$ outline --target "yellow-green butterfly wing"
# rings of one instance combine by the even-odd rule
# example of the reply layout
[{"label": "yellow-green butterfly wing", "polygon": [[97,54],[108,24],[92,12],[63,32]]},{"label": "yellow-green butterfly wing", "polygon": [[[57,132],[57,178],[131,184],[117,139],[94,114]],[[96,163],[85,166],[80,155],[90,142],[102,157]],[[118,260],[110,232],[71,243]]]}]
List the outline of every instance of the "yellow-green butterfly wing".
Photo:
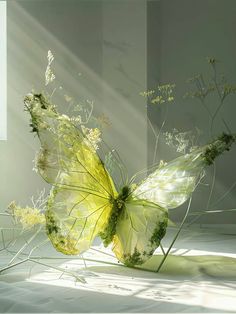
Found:
[{"label": "yellow-green butterfly wing", "polygon": [[88,249],[96,236],[106,226],[112,207],[110,200],[114,198],[117,194],[113,182],[95,151],[92,145],[72,123],[67,116],[59,115],[53,105],[51,105],[43,95],[33,95],[31,94],[26,97],[25,103],[27,108],[31,115],[31,124],[33,129],[37,134],[41,143],[41,148],[37,158],[37,168],[41,176],[49,183],[53,185],[48,202],[46,217],[46,230],[49,238],[56,249],[66,254],[78,254]]},{"label": "yellow-green butterfly wing", "polygon": [[123,211],[118,220],[116,229],[116,233],[113,239],[113,250],[119,260],[130,266],[138,265],[143,263],[152,255],[154,251],[159,245],[166,231],[168,220],[168,209],[176,208],[185,202],[191,196],[203,174],[203,170],[206,165],[212,164],[215,158],[226,150],[229,150],[236,137],[235,135],[223,134],[211,143],[205,146],[199,148],[190,153],[175,159],[164,166],[160,167],[151,174],[133,190],[125,203]]},{"label": "yellow-green butterfly wing", "polygon": [[135,190],[133,194],[136,198],[148,200],[168,209],[175,208],[182,204],[190,197],[203,173],[203,170],[205,166],[204,160],[202,157],[202,150],[196,150],[196,151],[179,157],[168,163],[164,166],[160,167],[147,177]]},{"label": "yellow-green butterfly wing", "polygon": [[122,213],[119,218],[116,228],[116,233],[113,239],[113,251],[119,260],[130,266],[141,265],[150,258],[159,245],[166,232],[168,221],[168,209],[177,207],[183,203],[188,199],[195,188],[204,166],[201,153],[197,151],[188,155],[182,156],[174,160],[162,167],[160,167],[151,174],[132,191],[130,196],[125,203]]},{"label": "yellow-green butterfly wing", "polygon": [[151,257],[155,250],[160,245],[161,239],[165,236],[168,219],[168,215],[167,210],[153,203],[144,200],[128,199],[118,220],[116,228],[116,233],[113,238],[113,245],[112,249],[118,259],[128,266],[140,265],[142,264]]},{"label": "yellow-green butterfly wing", "polygon": [[137,187],[133,193],[133,196],[139,199],[144,199],[156,203],[162,207],[170,209],[175,208],[183,204],[192,194],[203,175],[203,171],[206,166],[212,164],[217,156],[221,155],[225,151],[229,150],[231,146],[236,140],[236,135],[222,133],[218,138],[207,145],[197,148],[190,153],[179,157],[170,162],[165,165],[160,167],[151,174]]},{"label": "yellow-green butterfly wing", "polygon": [[153,253],[158,246],[166,231],[168,220],[168,209],[174,208],[182,204],[190,197],[198,182],[205,165],[211,164],[216,156],[229,149],[231,145],[235,140],[235,136],[223,134],[218,140],[189,154],[180,157],[164,166],[157,169],[133,190],[127,186],[123,187],[119,195],[111,178],[91,143],[73,124],[67,116],[58,114],[56,109],[42,94],[36,95],[31,94],[25,98],[26,109],[31,113],[31,124],[33,131],[37,133],[41,143],[41,148],[37,160],[37,167],[40,174],[45,180],[53,186],[49,197],[46,215],[46,231],[54,247],[65,254],[78,254],[88,249],[97,235],[101,237],[106,246],[113,241],[113,250],[118,259],[129,266],[139,265],[145,262]]}]

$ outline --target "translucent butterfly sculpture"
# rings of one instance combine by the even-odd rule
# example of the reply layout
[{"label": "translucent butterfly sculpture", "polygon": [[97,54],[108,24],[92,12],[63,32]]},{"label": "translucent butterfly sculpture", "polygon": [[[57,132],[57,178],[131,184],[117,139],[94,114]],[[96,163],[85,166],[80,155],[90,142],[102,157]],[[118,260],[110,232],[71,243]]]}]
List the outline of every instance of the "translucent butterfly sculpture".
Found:
[{"label": "translucent butterfly sculpture", "polygon": [[41,143],[41,148],[37,157],[37,165],[38,171],[45,181],[53,186],[48,201],[46,215],[46,232],[54,247],[62,253],[77,255],[89,249],[95,237],[99,235],[105,246],[112,244],[112,249],[118,260],[128,266],[141,265],[151,257],[165,235],[168,222],[168,210],[179,206],[187,200],[194,190],[205,166],[211,164],[217,156],[225,150],[229,150],[230,146],[236,139],[234,135],[224,134],[212,143],[176,159],[161,167],[157,167],[149,176],[135,187],[125,186],[118,192],[112,179],[91,143],[67,116],[59,114],[54,106],[41,94],[28,94],[25,99],[25,105],[31,116],[31,124],[33,132],[36,132]]}]

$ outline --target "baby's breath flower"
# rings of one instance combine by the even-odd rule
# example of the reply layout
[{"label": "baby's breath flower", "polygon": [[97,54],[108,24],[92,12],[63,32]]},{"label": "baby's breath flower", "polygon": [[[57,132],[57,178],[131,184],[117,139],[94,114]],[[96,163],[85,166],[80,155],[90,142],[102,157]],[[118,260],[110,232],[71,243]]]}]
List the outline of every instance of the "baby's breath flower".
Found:
[{"label": "baby's breath flower", "polygon": [[65,120],[70,121],[70,119],[68,115],[64,114],[62,114],[61,117],[64,121]]},{"label": "baby's breath flower", "polygon": [[77,125],[80,125],[82,123],[82,119],[80,115],[76,116],[72,116],[70,119],[71,122]]},{"label": "baby's breath flower", "polygon": [[140,95],[144,97],[148,97],[154,94],[155,92],[155,90],[150,90],[148,91],[140,92]]},{"label": "baby's breath flower", "polygon": [[48,60],[48,64],[50,65],[54,59],[54,57],[50,49],[48,52],[47,58]]},{"label": "baby's breath flower", "polygon": [[174,100],[173,93],[174,87],[175,89],[175,84],[165,84],[163,85],[158,85],[156,90],[150,90],[145,92],[141,92],[140,95],[150,99],[151,103],[154,104],[161,104],[171,102]]},{"label": "baby's breath flower", "polygon": [[10,212],[17,221],[22,224],[23,228],[27,229],[39,224],[44,224],[45,222],[45,218],[43,213],[41,213],[39,209],[34,207],[28,207],[30,206],[23,207],[16,205],[15,200],[8,205],[8,210],[9,208]]},{"label": "baby's breath flower", "polygon": [[180,132],[176,129],[172,129],[174,130],[171,132],[167,132],[163,133],[167,145],[175,148],[177,152],[185,154],[186,153],[189,151],[190,152],[198,146],[195,145],[196,139],[196,138],[199,134],[198,135],[198,130],[196,130],[196,134],[194,134],[195,132],[194,131]]},{"label": "baby's breath flower", "polygon": [[153,104],[161,104],[165,102],[165,101],[161,95],[158,95],[158,96],[152,99],[151,102]]},{"label": "baby's breath flower", "polygon": [[159,168],[161,168],[167,164],[168,163],[163,160],[160,160],[159,164]]},{"label": "baby's breath flower", "polygon": [[51,68],[51,65],[54,59],[54,57],[51,51],[49,49],[47,57],[48,61],[48,63],[45,73],[45,84],[46,86],[50,83],[55,79],[55,76]]},{"label": "baby's breath flower", "polygon": [[55,79],[55,75],[54,75],[50,66],[47,66],[45,74],[45,84],[46,86],[50,83]]},{"label": "baby's breath flower", "polygon": [[82,124],[81,129],[82,127],[82,131],[86,138],[86,143],[87,145],[89,141],[89,143],[95,150],[99,150],[98,143],[102,141],[101,140],[100,135],[101,137],[101,131],[97,128],[90,129],[85,127]]}]

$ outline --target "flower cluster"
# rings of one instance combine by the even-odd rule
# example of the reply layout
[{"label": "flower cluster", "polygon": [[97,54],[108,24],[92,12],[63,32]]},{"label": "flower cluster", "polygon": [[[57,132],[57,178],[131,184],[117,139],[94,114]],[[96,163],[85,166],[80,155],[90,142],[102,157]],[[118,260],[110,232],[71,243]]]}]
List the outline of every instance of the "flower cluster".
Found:
[{"label": "flower cluster", "polygon": [[[172,129],[174,130],[171,132],[164,132],[163,134],[167,145],[171,146],[175,148],[177,152],[185,154],[188,152],[190,152],[197,148],[197,147],[195,144],[196,140],[196,136],[193,132],[193,131],[184,132],[180,132],[176,129]],[[196,132],[199,133],[199,131],[197,128]]]},{"label": "flower cluster", "polygon": [[47,57],[48,61],[48,63],[45,73],[45,84],[46,86],[50,83],[55,79],[55,76],[51,68],[51,65],[54,59],[54,57],[51,51],[49,49]]},{"label": "flower cluster", "polygon": [[99,143],[101,142],[101,131],[97,128],[86,128],[86,127],[82,125],[81,127],[82,131],[85,136],[85,138],[86,144],[90,144],[95,150],[97,150],[99,149],[98,144]]},{"label": "flower cluster", "polygon": [[12,201],[8,206],[9,211],[18,222],[21,223],[24,229],[28,229],[36,225],[45,223],[45,219],[44,215],[38,208],[26,206],[27,207],[23,207],[16,205],[15,201]]},{"label": "flower cluster", "polygon": [[163,85],[158,85],[156,90],[150,90],[145,92],[141,92],[140,95],[144,97],[149,98],[151,103],[154,104],[161,104],[171,102],[174,100],[173,91],[175,87],[175,84],[165,84]]}]

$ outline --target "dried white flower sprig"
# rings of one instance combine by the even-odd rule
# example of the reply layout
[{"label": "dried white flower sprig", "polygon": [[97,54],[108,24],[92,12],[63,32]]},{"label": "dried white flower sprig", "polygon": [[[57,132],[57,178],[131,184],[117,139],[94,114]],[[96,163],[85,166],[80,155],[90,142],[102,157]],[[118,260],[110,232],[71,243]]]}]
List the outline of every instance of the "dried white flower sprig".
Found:
[{"label": "dried white flower sprig", "polygon": [[49,50],[47,56],[48,62],[47,67],[45,73],[45,86],[46,86],[50,83],[55,79],[55,76],[51,68],[51,65],[54,59],[54,57],[51,51],[52,50]]}]

